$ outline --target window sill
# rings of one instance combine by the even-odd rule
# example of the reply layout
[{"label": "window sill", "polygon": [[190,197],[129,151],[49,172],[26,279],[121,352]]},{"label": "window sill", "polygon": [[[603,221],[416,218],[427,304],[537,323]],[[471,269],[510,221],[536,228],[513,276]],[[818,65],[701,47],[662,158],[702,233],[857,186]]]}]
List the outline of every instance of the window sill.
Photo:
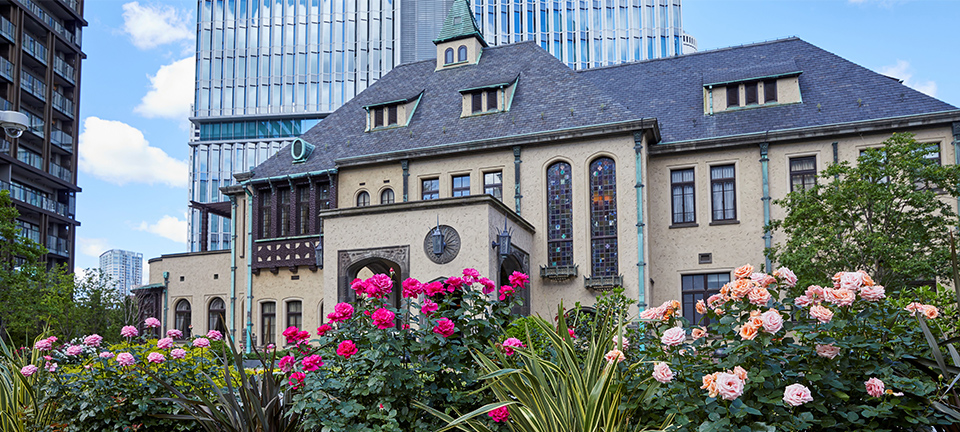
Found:
[{"label": "window sill", "polygon": [[692,222],[688,223],[681,223],[673,224],[669,226],[669,229],[688,228],[697,227],[700,225],[699,224],[695,222]]},{"label": "window sill", "polygon": [[740,220],[721,220],[717,221],[714,221],[709,224],[711,226],[727,225],[731,225],[740,224]]}]

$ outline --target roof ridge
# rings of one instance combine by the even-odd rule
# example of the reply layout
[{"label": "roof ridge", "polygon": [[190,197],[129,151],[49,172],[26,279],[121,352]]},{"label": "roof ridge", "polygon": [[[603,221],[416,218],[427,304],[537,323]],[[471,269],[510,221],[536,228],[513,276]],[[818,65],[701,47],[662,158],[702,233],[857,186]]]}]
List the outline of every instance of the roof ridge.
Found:
[{"label": "roof ridge", "polygon": [[702,51],[686,54],[642,60],[590,68],[576,70],[576,72],[587,72],[614,68],[639,64],[643,64],[664,61],[675,60],[681,58],[685,58],[744,48],[754,47],[794,41],[806,42],[804,40],[796,36],[787,37],[745,44],[723,47],[710,50]]},{"label": "roof ridge", "polygon": [[[536,40],[524,40],[526,41],[513,42],[513,43],[491,46],[484,47],[483,50],[494,50],[502,48],[520,45],[529,44],[536,44]],[[420,60],[397,64],[393,69],[421,63],[436,63],[436,57],[428,59]]]}]

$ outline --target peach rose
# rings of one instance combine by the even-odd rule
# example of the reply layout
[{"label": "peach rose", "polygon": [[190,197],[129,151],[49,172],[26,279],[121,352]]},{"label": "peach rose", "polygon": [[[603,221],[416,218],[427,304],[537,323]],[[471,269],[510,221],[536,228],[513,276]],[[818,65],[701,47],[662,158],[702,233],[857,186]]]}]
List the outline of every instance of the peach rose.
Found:
[{"label": "peach rose", "polygon": [[654,369],[652,375],[654,379],[661,383],[667,383],[671,382],[674,377],[674,374],[667,363],[663,362],[659,362],[655,364]]},{"label": "peach rose", "polygon": [[924,305],[922,312],[927,319],[936,319],[939,315],[939,311],[937,307],[930,305]]},{"label": "peach rose", "polygon": [[732,288],[732,285],[729,283],[725,283],[721,288],[719,293],[720,297],[727,298],[729,295]]},{"label": "peach rose", "polygon": [[765,332],[772,334],[775,334],[781,330],[783,326],[783,319],[779,312],[775,309],[771,309],[761,315],[762,322],[762,326]]},{"label": "peach rose", "polygon": [[833,304],[840,307],[851,305],[855,299],[855,291],[842,288],[840,289],[828,289],[823,289],[824,293],[824,300],[829,303]]},{"label": "peach rose", "polygon": [[862,281],[864,286],[871,286],[875,285],[875,283],[873,279],[864,271],[860,270],[857,272],[861,274]]},{"label": "peach rose", "polygon": [[676,346],[681,344],[685,340],[686,336],[685,330],[681,327],[676,327],[666,330],[661,338],[661,342],[665,345],[670,346]]},{"label": "peach rose", "polygon": [[810,315],[817,319],[822,323],[827,323],[831,321],[833,317],[833,312],[829,309],[821,305],[814,305],[810,310]]},{"label": "peach rose", "polygon": [[749,301],[753,304],[759,306],[766,306],[769,302],[771,298],[769,291],[765,288],[761,287],[758,287],[751,290],[748,295]]},{"label": "peach rose", "polygon": [[707,300],[707,305],[711,308],[715,308],[723,305],[727,300],[723,295],[719,294],[715,294],[710,296]]},{"label": "peach rose", "polygon": [[705,315],[707,310],[706,305],[703,299],[701,299],[696,302],[695,308],[697,313],[701,315]]},{"label": "peach rose", "polygon": [[605,358],[610,364],[622,362],[625,358],[624,353],[616,349],[614,349],[605,354]]},{"label": "peach rose", "polygon": [[851,290],[857,291],[864,283],[864,277],[865,273],[855,272],[845,272],[841,274],[839,281],[839,288],[835,280],[835,288]]},{"label": "peach rose", "polygon": [[861,288],[859,293],[862,299],[868,301],[875,302],[885,298],[885,287],[878,285],[871,286],[865,286]]},{"label": "peach rose", "polygon": [[740,330],[739,333],[742,339],[747,340],[753,340],[757,335],[759,327],[751,323],[743,325]]},{"label": "peach rose", "polygon": [[735,375],[746,383],[748,380],[748,373],[745,369],[740,366],[735,366],[735,367],[732,372]]},{"label": "peach rose", "polygon": [[840,348],[835,346],[832,344],[823,345],[818,343],[815,347],[817,354],[822,357],[833,359],[841,352]]},{"label": "peach rose", "polygon": [[707,335],[707,332],[705,328],[701,327],[697,327],[697,328],[692,329],[691,336],[692,336],[694,340],[701,338]]},{"label": "peach rose", "polygon": [[773,276],[780,278],[784,285],[791,288],[795,286],[797,282],[797,278],[795,274],[789,269],[785,267],[781,267],[773,272]]},{"label": "peach rose", "polygon": [[754,270],[753,265],[747,264],[737,268],[734,272],[734,276],[739,279],[749,278],[752,274]]},{"label": "peach rose", "polygon": [[809,305],[813,304],[813,302],[809,297],[805,295],[801,295],[801,296],[795,298],[794,301],[795,305],[802,307],[809,306]]},{"label": "peach rose", "polygon": [[748,295],[750,291],[757,287],[756,283],[749,279],[739,279],[733,283],[731,290],[731,296],[736,299],[742,298]]},{"label": "peach rose", "polygon": [[784,392],[783,401],[788,405],[794,407],[799,406],[807,402],[813,401],[811,393],[809,389],[801,384],[792,384],[787,386]]},{"label": "peach rose", "polygon": [[714,308],[713,310],[716,315],[721,316],[725,314],[725,311],[721,308]]},{"label": "peach rose", "polygon": [[718,393],[726,400],[734,400],[741,396],[743,392],[745,383],[738,376],[724,372],[719,372],[716,377],[716,385]]},{"label": "peach rose", "polygon": [[709,397],[714,398],[718,397],[718,390],[716,380],[718,373],[711,374],[702,376],[702,384],[701,389],[704,389],[708,391]]},{"label": "peach rose", "polygon": [[885,385],[884,382],[874,377],[872,377],[864,383],[867,392],[870,396],[877,397],[881,397],[884,393],[884,389]]},{"label": "peach rose", "polygon": [[682,304],[677,300],[672,300],[668,302],[669,304],[669,308],[676,310],[678,310],[681,308]]},{"label": "peach rose", "polygon": [[813,302],[819,302],[823,300],[823,294],[824,288],[816,285],[812,285],[807,288],[804,294],[806,296]]}]

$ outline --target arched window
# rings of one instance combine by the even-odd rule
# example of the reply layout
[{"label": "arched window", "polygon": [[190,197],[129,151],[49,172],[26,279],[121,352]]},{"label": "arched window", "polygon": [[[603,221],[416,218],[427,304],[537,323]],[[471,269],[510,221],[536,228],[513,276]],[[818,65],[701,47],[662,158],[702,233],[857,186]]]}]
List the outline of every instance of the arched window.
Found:
[{"label": "arched window", "polygon": [[454,52],[452,48],[447,48],[445,51],[444,60],[444,64],[452,64],[454,61]]},{"label": "arched window", "polygon": [[370,202],[370,196],[368,192],[365,191],[361,192],[357,195],[357,207],[369,206]]},{"label": "arched window", "polygon": [[262,339],[260,342],[261,346],[266,346],[270,344],[275,344],[276,322],[276,302],[265,302],[261,304],[261,331]]},{"label": "arched window", "polygon": [[184,338],[190,338],[191,314],[191,307],[189,301],[182,299],[177,302],[175,308],[175,320],[174,327],[182,332]]},{"label": "arched window", "polygon": [[208,308],[208,330],[216,330],[222,333],[225,332],[225,304],[223,300],[218,297],[210,301]]},{"label": "arched window", "polygon": [[553,267],[573,265],[572,218],[572,189],[571,166],[565,162],[557,162],[547,167],[547,202],[548,224],[548,265]]},{"label": "arched window", "polygon": [[616,201],[616,170],[615,163],[611,158],[602,157],[593,161],[590,166],[590,204],[591,226],[590,230],[591,238],[591,268],[593,277],[610,276],[618,276],[617,206]]},{"label": "arched window", "polygon": [[380,201],[381,204],[391,204],[395,202],[395,192],[391,189],[386,189],[381,192]]},{"label": "arched window", "polygon": [[457,61],[459,62],[466,61],[467,59],[467,48],[465,45],[461,45],[458,49]]},{"label": "arched window", "polygon": [[302,302],[298,300],[287,301],[287,327],[293,326],[298,328],[302,328]]}]

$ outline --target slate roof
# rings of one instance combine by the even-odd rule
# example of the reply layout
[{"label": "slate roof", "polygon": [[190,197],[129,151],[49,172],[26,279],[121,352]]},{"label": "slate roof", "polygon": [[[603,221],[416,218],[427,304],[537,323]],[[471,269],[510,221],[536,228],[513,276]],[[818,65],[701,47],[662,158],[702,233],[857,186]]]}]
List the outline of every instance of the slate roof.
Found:
[{"label": "slate roof", "polygon": [[[955,110],[953,106],[905,86],[890,78],[865,68],[797,38],[791,38],[768,42],[721,49],[674,57],[580,71],[581,75],[617,97],[638,116],[657,118],[663,143],[700,139],[791,128],[815,126]],[[728,80],[738,80],[792,72],[800,70],[799,81],[802,103],[715,113],[711,116],[703,113],[703,85]]]},{"label": "slate roof", "polygon": [[[436,60],[430,60],[398,66],[300,137],[317,147],[306,162],[294,165],[289,151],[283,150],[255,168],[253,178],[261,178],[335,168],[334,161],[341,158],[480,140],[638,119],[633,113],[533,42],[485,48],[478,64],[436,71]],[[510,82],[518,78],[511,111],[461,118],[462,96],[460,90]],[[365,106],[409,98],[423,91],[423,95],[408,126],[367,132]]]}]

